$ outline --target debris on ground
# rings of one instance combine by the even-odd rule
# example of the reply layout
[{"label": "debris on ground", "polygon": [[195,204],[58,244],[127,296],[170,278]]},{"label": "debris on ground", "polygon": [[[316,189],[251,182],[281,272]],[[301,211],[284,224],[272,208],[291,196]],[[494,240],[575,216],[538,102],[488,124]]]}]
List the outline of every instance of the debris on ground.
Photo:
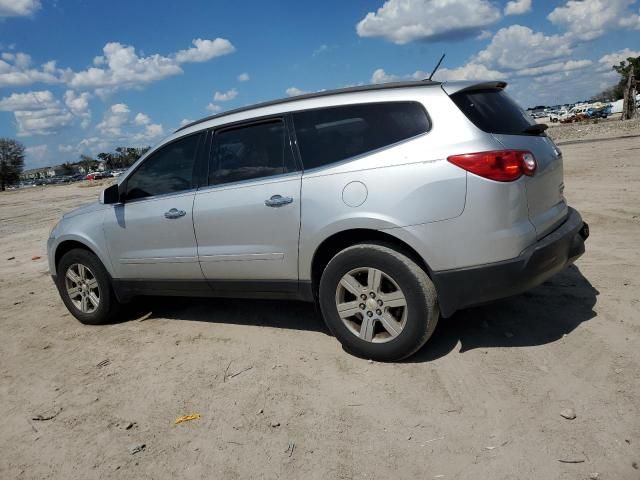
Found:
[{"label": "debris on ground", "polygon": [[136,422],[128,422],[125,426],[125,430],[130,430],[132,428],[136,425]]},{"label": "debris on ground", "polygon": [[101,368],[106,366],[110,364],[110,360],[108,359],[106,359],[100,362],[96,365],[97,368]]},{"label": "debris on ground", "polygon": [[37,421],[46,421],[51,420],[58,416],[59,414],[62,410],[62,408],[59,408],[55,413],[51,414],[43,414],[37,415],[32,417],[32,420]]},{"label": "debris on ground", "polygon": [[260,414],[261,414],[265,411],[262,409],[263,408],[259,409],[257,413]]},{"label": "debris on ground", "polygon": [[228,376],[227,378],[233,378],[243,373],[252,369],[253,367],[254,366],[250,366],[248,367]]},{"label": "debris on ground", "polygon": [[287,449],[286,448],[285,453],[288,453],[288,455],[290,458],[293,454],[295,448],[295,444],[294,442],[290,442]]},{"label": "debris on ground", "polygon": [[563,418],[570,420],[572,420],[576,418],[576,414],[574,410],[570,408],[566,408],[561,411],[560,414]]},{"label": "debris on ground", "polygon": [[132,456],[133,455],[142,451],[146,448],[146,444],[142,443],[143,444],[138,444],[130,446],[129,448],[129,452]]},{"label": "debris on ground", "polygon": [[10,261],[15,259],[17,257],[13,256],[8,258],[7,257],[7,261]]},{"label": "debris on ground", "polygon": [[595,472],[594,472],[589,475],[589,480],[598,480],[599,478],[599,473]]},{"label": "debris on ground", "polygon": [[178,417],[173,424],[177,425],[181,423],[193,420],[201,419],[201,415],[198,413],[193,413],[195,414],[186,415]]},{"label": "debris on ground", "polygon": [[35,261],[41,259],[41,256],[34,256],[30,259],[33,261]]},{"label": "debris on ground", "polygon": [[574,457],[576,458],[558,459],[558,461],[562,463],[573,464],[583,463],[587,460],[585,458],[581,457]]},{"label": "debris on ground", "polygon": [[280,426],[280,423],[275,421],[274,421],[272,422],[271,423],[271,427],[275,428]]}]

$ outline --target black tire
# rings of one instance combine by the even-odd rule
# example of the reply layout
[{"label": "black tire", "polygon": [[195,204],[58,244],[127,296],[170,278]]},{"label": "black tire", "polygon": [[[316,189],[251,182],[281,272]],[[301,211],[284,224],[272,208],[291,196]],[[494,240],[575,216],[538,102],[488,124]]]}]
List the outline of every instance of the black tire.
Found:
[{"label": "black tire", "polygon": [[[335,255],[323,271],[319,288],[319,303],[325,321],[329,329],[340,342],[345,350],[359,357],[381,361],[397,361],[411,356],[425,344],[435,330],[439,316],[439,312],[435,287],[424,270],[408,257],[389,246],[381,244],[363,243],[349,247]],[[404,295],[407,312],[404,327],[396,337],[383,343],[376,343],[361,339],[347,327],[340,317],[336,303],[336,292],[339,284],[344,275],[357,268],[372,268],[380,270],[393,279]]]},{"label": "black tire", "polygon": [[[122,308],[113,291],[109,274],[96,255],[86,249],[73,249],[63,255],[57,266],[57,287],[63,302],[71,314],[83,324],[98,325],[109,323],[114,321]],[[99,299],[98,306],[94,311],[86,313],[75,305],[67,291],[66,275],[69,268],[76,264],[87,266],[97,283],[99,291]]]}]

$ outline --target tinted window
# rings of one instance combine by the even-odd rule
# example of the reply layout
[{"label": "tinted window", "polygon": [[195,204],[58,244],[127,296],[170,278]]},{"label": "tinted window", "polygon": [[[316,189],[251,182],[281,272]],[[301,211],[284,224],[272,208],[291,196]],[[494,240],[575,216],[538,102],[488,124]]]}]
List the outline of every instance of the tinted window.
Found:
[{"label": "tinted window", "polygon": [[428,118],[421,104],[414,102],[392,102],[386,103],[351,105],[312,110],[293,113],[298,143],[305,169],[314,168],[356,156],[383,147],[428,131],[430,127]]},{"label": "tinted window", "polygon": [[288,135],[283,121],[277,120],[217,132],[215,136],[215,143],[213,165],[217,167],[211,169],[210,183],[220,184],[272,176],[290,172],[295,170]]},{"label": "tinted window", "polygon": [[524,130],[535,123],[521,107],[502,90],[486,89],[460,92],[450,96],[463,113],[480,129],[488,133],[503,134],[514,134],[518,135],[525,134]]},{"label": "tinted window", "polygon": [[193,170],[200,133],[176,141],[158,150],[145,160],[142,164],[127,180],[127,199],[133,199],[182,191],[193,188]]}]

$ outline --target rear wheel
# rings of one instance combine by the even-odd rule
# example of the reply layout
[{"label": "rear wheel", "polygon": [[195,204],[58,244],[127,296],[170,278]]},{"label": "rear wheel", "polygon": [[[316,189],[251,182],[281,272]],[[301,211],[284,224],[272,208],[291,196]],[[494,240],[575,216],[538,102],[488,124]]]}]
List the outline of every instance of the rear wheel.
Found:
[{"label": "rear wheel", "polygon": [[341,251],[329,262],[322,275],[319,292],[319,300],[324,319],[332,332],[347,351],[361,357],[382,361],[400,360],[414,354],[429,338],[435,329],[439,315],[436,292],[432,282],[422,268],[405,255],[385,245],[371,244],[358,244]]},{"label": "rear wheel", "polygon": [[83,249],[73,249],[63,255],[57,267],[57,286],[62,299],[70,313],[82,323],[95,325],[107,323],[114,320],[120,309],[121,305],[116,298],[112,288],[109,276],[99,259],[92,253]]}]

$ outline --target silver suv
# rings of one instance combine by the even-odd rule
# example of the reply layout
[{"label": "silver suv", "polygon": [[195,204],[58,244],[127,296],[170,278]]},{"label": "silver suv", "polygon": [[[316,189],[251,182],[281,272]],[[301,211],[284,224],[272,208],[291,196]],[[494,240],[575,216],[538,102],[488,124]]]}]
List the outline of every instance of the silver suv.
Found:
[{"label": "silver suv", "polygon": [[289,298],[318,302],[327,326],[350,353],[377,360],[398,360],[413,354],[431,337],[440,316],[448,317],[460,309],[518,293],[537,285],[582,255],[589,228],[565,200],[561,151],[504,91],[505,82],[422,82],[384,84],[321,92],[230,111],[185,126],[150,151],[101,194],[100,201],[67,213],[52,231],[48,243],[50,270],[67,309],[83,323],[98,324],[113,320],[122,305],[137,295],[164,295]]}]

